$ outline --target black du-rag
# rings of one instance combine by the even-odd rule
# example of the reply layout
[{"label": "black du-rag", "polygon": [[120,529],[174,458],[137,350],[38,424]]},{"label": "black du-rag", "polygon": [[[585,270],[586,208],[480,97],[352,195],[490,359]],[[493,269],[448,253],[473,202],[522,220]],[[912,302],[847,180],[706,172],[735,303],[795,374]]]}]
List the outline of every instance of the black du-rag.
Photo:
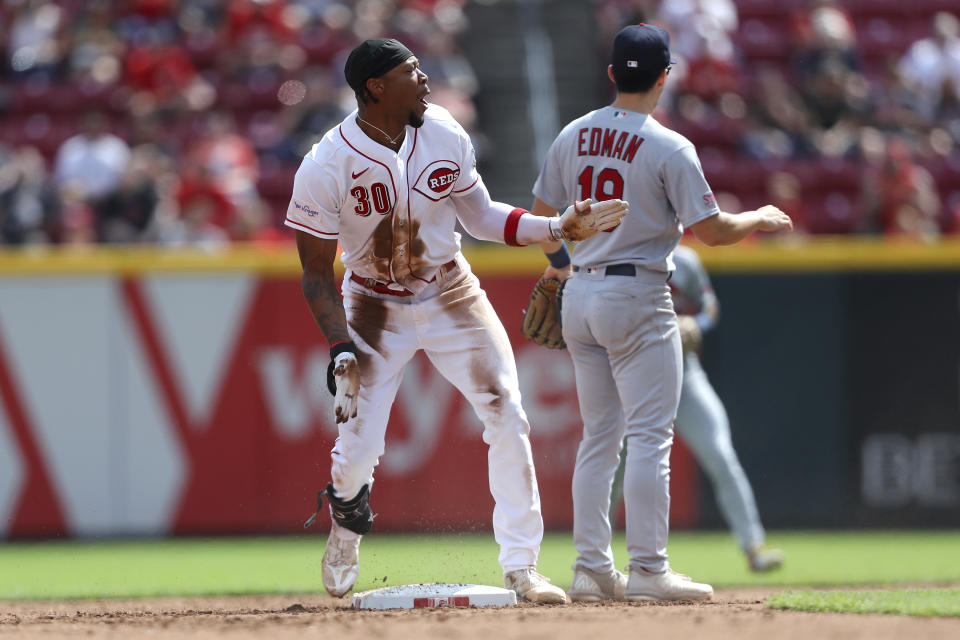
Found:
[{"label": "black du-rag", "polygon": [[367,39],[351,51],[345,64],[344,72],[347,83],[355,91],[359,91],[368,79],[381,76],[414,55],[406,46],[394,39],[385,39]]}]

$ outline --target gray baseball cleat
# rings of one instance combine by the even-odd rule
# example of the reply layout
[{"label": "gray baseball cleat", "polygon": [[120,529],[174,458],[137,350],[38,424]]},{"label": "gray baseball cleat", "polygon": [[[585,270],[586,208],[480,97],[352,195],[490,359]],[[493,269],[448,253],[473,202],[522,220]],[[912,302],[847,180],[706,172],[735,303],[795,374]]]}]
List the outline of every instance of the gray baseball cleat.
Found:
[{"label": "gray baseball cleat", "polygon": [[551,584],[549,579],[538,573],[532,567],[505,573],[504,582],[506,588],[515,591],[519,599],[540,604],[565,604],[569,601],[565,592],[561,588]]},{"label": "gray baseball cleat", "polygon": [[677,573],[669,569],[660,573],[652,573],[640,568],[631,567],[629,578],[624,598],[629,601],[670,601],[693,600],[709,600],[712,596],[713,590],[710,585],[694,582],[689,577]]},{"label": "gray baseball cleat", "polygon": [[747,553],[750,569],[754,572],[767,572],[776,570],[782,567],[785,558],[784,554],[781,550],[767,547],[767,545],[754,545]]},{"label": "gray baseball cleat", "polygon": [[624,600],[628,577],[615,568],[608,572],[597,572],[583,567],[575,566],[573,581],[568,594],[571,600],[579,602],[597,602],[607,600],[614,600],[619,601]]},{"label": "gray baseball cleat", "polygon": [[359,575],[359,546],[362,536],[341,527],[335,521],[331,523],[331,528],[322,561],[322,581],[326,590],[334,597],[341,597],[352,589]]}]

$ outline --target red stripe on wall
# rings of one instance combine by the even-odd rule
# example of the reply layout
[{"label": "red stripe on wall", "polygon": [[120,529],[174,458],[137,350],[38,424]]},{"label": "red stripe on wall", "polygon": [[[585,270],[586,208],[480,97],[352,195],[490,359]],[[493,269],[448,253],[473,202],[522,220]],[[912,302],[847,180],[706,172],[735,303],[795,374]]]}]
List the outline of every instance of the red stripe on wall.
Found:
[{"label": "red stripe on wall", "polygon": [[138,334],[142,345],[148,357],[152,372],[167,410],[173,422],[184,453],[188,459],[184,485],[189,487],[193,458],[190,443],[190,420],[177,386],[168,358],[169,352],[161,342],[140,288],[141,282],[132,278],[123,278],[121,287],[124,301],[128,309],[130,319]]},{"label": "red stripe on wall", "polygon": [[7,534],[19,537],[49,537],[66,535],[68,530],[63,512],[41,452],[34,439],[30,421],[21,402],[19,393],[5,354],[3,337],[0,333],[0,399],[2,403],[0,411],[5,410],[7,419],[12,428],[20,454],[25,476],[20,496],[11,514],[11,525]]}]

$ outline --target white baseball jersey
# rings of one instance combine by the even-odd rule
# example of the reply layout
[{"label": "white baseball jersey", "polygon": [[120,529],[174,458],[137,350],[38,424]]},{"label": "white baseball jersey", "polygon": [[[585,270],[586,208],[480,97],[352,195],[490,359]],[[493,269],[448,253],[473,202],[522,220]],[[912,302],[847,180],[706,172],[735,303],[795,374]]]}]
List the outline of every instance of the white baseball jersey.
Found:
[{"label": "white baseball jersey", "polygon": [[683,136],[666,128],[649,115],[608,106],[589,113],[573,121],[562,130],[548,152],[543,168],[534,187],[534,194],[542,201],[558,209],[589,197],[597,201],[619,198],[630,202],[630,213],[618,227],[577,244],[573,254],[573,263],[577,266],[597,266],[620,263],[631,263],[649,270],[666,272],[674,270],[670,256],[680,239],[683,229],[718,213],[716,200],[705,178],[693,145]]},{"label": "white baseball jersey", "polygon": [[[348,271],[360,279],[344,278],[342,287],[344,310],[350,337],[356,346],[360,370],[357,416],[339,425],[339,435],[331,454],[331,478],[336,495],[347,500],[372,483],[374,470],[385,451],[385,435],[393,401],[399,389],[405,365],[422,349],[444,377],[465,395],[484,425],[483,440],[489,444],[489,484],[494,501],[493,530],[501,548],[500,562],[505,572],[535,566],[544,529],[529,437],[530,426],[521,405],[516,366],[508,336],[460,250],[460,235],[454,230],[458,217],[472,235],[501,242],[520,237],[524,217],[533,236],[549,237],[545,218],[517,213],[508,204],[492,203],[476,170],[473,149],[468,135],[445,109],[430,104],[420,128],[407,127],[405,139],[396,153],[372,140],[358,128],[355,111],[323,137],[305,157],[297,173],[286,225],[321,238],[339,239]],[[372,286],[366,279],[389,285]]]},{"label": "white baseball jersey", "polygon": [[305,157],[297,173],[285,224],[318,237],[338,239],[343,250],[341,258],[347,268],[361,277],[396,283],[416,293],[420,292],[443,264],[451,260],[460,249],[460,235],[454,231],[458,213],[449,198],[465,195],[483,186],[476,169],[473,146],[467,133],[442,106],[429,105],[421,128],[408,127],[402,147],[396,152],[370,139],[358,126],[356,110],[324,136]]}]

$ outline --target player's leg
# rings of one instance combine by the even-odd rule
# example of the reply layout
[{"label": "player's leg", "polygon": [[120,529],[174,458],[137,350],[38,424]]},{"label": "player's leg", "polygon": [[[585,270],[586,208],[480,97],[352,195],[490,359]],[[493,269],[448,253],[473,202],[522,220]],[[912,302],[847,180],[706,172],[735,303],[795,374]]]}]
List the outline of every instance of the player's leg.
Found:
[{"label": "player's leg", "polygon": [[679,394],[679,351],[673,336],[677,333],[667,313],[661,319],[655,312],[648,315],[647,321],[622,336],[608,328],[607,336],[614,375],[624,411],[626,459],[623,489],[626,514],[628,545],[632,568],[659,574],[668,568],[667,553],[669,506],[669,458],[673,440],[673,422]]},{"label": "player's leg", "polygon": [[563,591],[535,572],[543,531],[539,495],[529,438],[529,424],[521,405],[516,365],[508,336],[474,275],[467,271],[436,297],[418,304],[418,329],[421,346],[442,375],[461,391],[473,407],[484,426],[483,439],[488,446],[488,471],[490,490],[495,502],[493,525],[495,537],[501,548],[499,560],[504,570],[507,584],[528,600],[540,602],[565,602]]},{"label": "player's leg", "polygon": [[588,326],[585,313],[589,308],[592,284],[578,279],[572,279],[565,285],[563,315],[563,334],[574,365],[580,414],[584,425],[583,436],[578,449],[573,478],[574,542],[578,554],[575,566],[606,573],[614,568],[614,558],[611,546],[611,528],[608,516],[611,486],[617,468],[624,431],[622,412],[606,349],[597,343]]},{"label": "player's leg", "polygon": [[722,403],[709,381],[696,355],[690,354],[686,357],[681,399],[678,409],[676,426],[678,432],[690,449],[711,481],[722,515],[733,532],[745,554],[760,554],[754,570],[768,570],[776,568],[782,563],[782,553],[765,549],[765,532],[760,520],[752,489],[733,446],[728,416]]},{"label": "player's leg", "polygon": [[373,522],[369,501],[374,469],[384,451],[385,432],[391,406],[398,390],[404,366],[416,350],[416,340],[408,307],[347,290],[344,301],[350,335],[357,345],[361,374],[357,417],[339,425],[339,435],[331,453],[331,482],[326,490],[332,517],[331,528],[322,562],[323,583],[328,592],[338,597],[351,590],[359,574],[359,542]]},{"label": "player's leg", "polygon": [[673,440],[673,423],[680,394],[681,372],[681,348],[676,318],[666,285],[625,278],[607,277],[589,307],[589,326],[592,332],[607,349],[625,421],[626,464],[624,482],[624,495],[628,552],[630,556],[630,577],[625,596],[632,600],[672,600],[710,597],[712,590],[709,586],[682,579],[670,570],[667,555],[669,524],[669,458]]},{"label": "player's leg", "polygon": [[615,568],[611,543],[612,531],[609,517],[611,488],[618,465],[624,425],[620,404],[606,349],[598,345],[589,330],[584,313],[591,285],[578,280],[570,280],[564,288],[563,334],[574,364],[580,412],[584,427],[576,458],[572,486],[574,513],[574,544],[577,551],[570,597],[576,601],[623,600],[627,577]]},{"label": "player's leg", "polygon": [[374,468],[384,452],[386,426],[405,366],[417,350],[414,318],[409,304],[404,304],[380,297],[370,296],[347,289],[343,300],[350,334],[357,347],[361,378],[358,399],[357,417],[339,425],[339,434],[332,452],[331,476],[336,498],[351,500],[366,485],[372,484]]}]

